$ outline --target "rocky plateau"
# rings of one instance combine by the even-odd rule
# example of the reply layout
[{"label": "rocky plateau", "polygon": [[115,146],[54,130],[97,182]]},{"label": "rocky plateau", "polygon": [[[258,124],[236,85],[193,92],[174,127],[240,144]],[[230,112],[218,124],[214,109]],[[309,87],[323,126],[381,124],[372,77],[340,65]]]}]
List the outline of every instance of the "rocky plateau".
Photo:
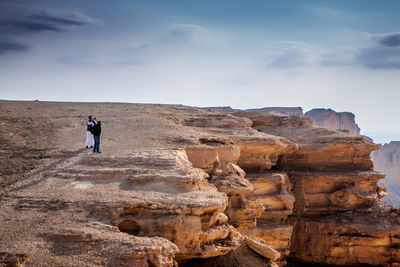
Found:
[{"label": "rocky plateau", "polygon": [[[2,142],[2,164],[17,166],[28,163],[32,168],[2,168],[0,199],[0,266],[243,266],[354,265],[400,266],[400,212],[392,207],[377,203],[387,193],[378,183],[385,175],[374,170],[370,153],[380,147],[365,138],[343,131],[317,126],[313,120],[300,114],[298,109],[283,114],[275,110],[253,110],[205,109],[176,105],[91,103],[21,102],[0,101],[0,138]],[[90,113],[102,121],[101,155],[84,148],[85,120]],[[38,150],[42,153],[22,153]]]}]

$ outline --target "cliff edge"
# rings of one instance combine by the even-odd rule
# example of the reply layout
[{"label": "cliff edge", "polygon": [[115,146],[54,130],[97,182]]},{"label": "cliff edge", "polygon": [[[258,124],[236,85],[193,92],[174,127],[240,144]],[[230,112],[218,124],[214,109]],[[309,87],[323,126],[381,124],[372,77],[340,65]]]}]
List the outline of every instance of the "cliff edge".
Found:
[{"label": "cliff edge", "polygon": [[[198,108],[178,105],[149,105],[141,104],[20,102],[2,101],[0,107],[2,118],[0,137],[9,143],[7,161],[17,166],[24,164],[25,150],[43,149],[41,154],[28,154],[30,168],[4,174],[0,195],[0,221],[3,229],[0,233],[0,265],[11,266],[67,265],[72,266],[284,266],[289,261],[309,264],[358,265],[364,264],[390,266],[400,263],[400,216],[398,210],[377,203],[386,193],[377,183],[385,175],[375,171],[369,154],[380,147],[364,138],[341,131],[317,126],[309,117],[285,115],[263,110],[236,111],[220,113]],[[95,154],[84,148],[86,115],[93,115],[102,121],[102,154]]]}]

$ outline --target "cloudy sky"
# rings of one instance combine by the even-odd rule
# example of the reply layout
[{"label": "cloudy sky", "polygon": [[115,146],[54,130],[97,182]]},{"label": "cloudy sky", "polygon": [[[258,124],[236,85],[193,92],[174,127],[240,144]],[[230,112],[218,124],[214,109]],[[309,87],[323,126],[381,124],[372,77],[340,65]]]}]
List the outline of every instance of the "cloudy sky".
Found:
[{"label": "cloudy sky", "polygon": [[299,1],[215,0],[145,0],[141,1],[127,0],[0,0],[0,99],[72,101],[110,101],[144,103],[175,103],[198,106],[231,106],[235,108],[253,108],[269,106],[302,106],[305,111],[318,107],[332,108],[337,111],[350,111],[356,114],[356,119],[363,133],[373,137],[379,142],[400,139],[400,1],[394,0]]}]

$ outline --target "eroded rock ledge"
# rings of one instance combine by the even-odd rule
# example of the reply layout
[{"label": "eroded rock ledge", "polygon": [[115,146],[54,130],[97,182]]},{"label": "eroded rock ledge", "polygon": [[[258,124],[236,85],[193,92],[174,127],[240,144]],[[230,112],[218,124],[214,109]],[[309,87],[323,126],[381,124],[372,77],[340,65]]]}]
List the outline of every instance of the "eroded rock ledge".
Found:
[{"label": "eroded rock ledge", "polygon": [[[229,114],[182,106],[143,105],[136,109],[132,123],[124,132],[137,132],[138,124],[146,134],[139,141],[147,144],[139,149],[106,150],[99,156],[83,150],[41,172],[34,173],[6,189],[0,200],[0,217],[4,230],[0,234],[0,261],[27,265],[162,266],[208,264],[250,266],[284,266],[287,258],[305,263],[344,265],[370,264],[375,265],[391,265],[400,264],[399,248],[400,216],[397,210],[376,203],[386,192],[376,184],[385,175],[374,171],[369,153],[379,147],[362,137],[353,136],[346,132],[316,126],[309,117],[277,114],[269,110],[229,111]],[[162,125],[162,133],[155,131],[154,123]],[[123,106],[127,112],[133,106]],[[114,139],[105,139],[112,143]]]}]

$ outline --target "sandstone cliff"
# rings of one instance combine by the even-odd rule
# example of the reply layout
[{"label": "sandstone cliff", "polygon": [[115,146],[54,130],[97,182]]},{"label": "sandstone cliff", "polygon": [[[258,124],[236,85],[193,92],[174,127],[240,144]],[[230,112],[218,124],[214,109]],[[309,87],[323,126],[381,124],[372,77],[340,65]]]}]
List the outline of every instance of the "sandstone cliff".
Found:
[{"label": "sandstone cliff", "polygon": [[324,109],[313,109],[305,113],[304,116],[312,118],[316,123],[317,125],[334,129],[341,129],[348,130],[352,134],[358,136],[360,135],[360,129],[355,122],[355,117],[353,113],[347,112],[337,112],[331,109]]},{"label": "sandstone cliff", "polygon": [[[371,155],[374,163],[375,169],[386,174],[386,178],[379,181],[379,184],[385,186],[388,192],[387,196],[380,201],[398,208],[400,207],[400,186],[398,185],[400,180],[400,144],[394,140],[389,144],[385,144],[378,150],[374,151]],[[356,123],[354,114],[347,112],[336,112],[330,109],[314,109],[305,113],[305,116],[313,119],[317,125],[334,129],[343,129],[347,130],[354,135],[360,135],[360,129]],[[372,141],[372,138],[364,137],[369,140]]]},{"label": "sandstone cliff", "polygon": [[[270,266],[285,265],[287,260],[318,264],[355,265],[359,264],[388,265],[400,264],[400,216],[397,210],[375,203],[386,194],[376,183],[385,175],[374,171],[369,153],[379,147],[362,137],[318,126],[309,118],[260,110],[254,110],[218,113],[203,109],[175,105],[106,104],[16,102],[3,102],[0,111],[16,120],[25,119],[56,124],[58,118],[63,118],[63,124],[55,128],[54,143],[45,148],[47,154],[32,171],[7,182],[1,191],[0,220],[3,231],[0,232],[0,265],[111,266]],[[94,154],[83,148],[85,131],[84,122],[87,114],[94,114],[103,121],[102,154]],[[36,138],[33,131],[26,138]]]},{"label": "sandstone cliff", "polygon": [[[248,109],[246,110],[258,111],[256,110],[263,111],[267,111],[281,114],[286,115],[303,116],[303,111],[302,107],[265,107],[263,108],[252,109]],[[232,109],[231,107],[227,106],[225,107],[207,107],[206,109],[216,112],[221,113],[231,113],[239,111],[242,111],[239,109]]]},{"label": "sandstone cliff", "polygon": [[389,192],[388,196],[383,199],[383,202],[391,205],[397,208],[400,208],[400,150],[400,141],[393,141],[388,144],[382,145],[380,149],[372,153],[372,157],[375,165],[375,169],[386,173],[386,178],[380,182]]},{"label": "sandstone cliff", "polygon": [[[352,265],[364,264],[379,265],[389,265],[399,262],[399,253],[397,237],[400,229],[398,212],[389,207],[377,205],[376,202],[385,195],[383,188],[379,187],[376,182],[385,175],[373,171],[373,164],[368,154],[379,147],[366,139],[338,131],[316,126],[313,121],[307,118],[264,113],[259,111],[241,111],[233,115],[250,118],[253,122],[252,127],[262,132],[285,137],[298,145],[298,150],[280,156],[277,162],[276,169],[287,171],[294,196],[293,212],[286,222],[294,226],[290,242],[290,257],[296,261],[317,264]],[[382,224],[376,224],[380,217]]]}]

